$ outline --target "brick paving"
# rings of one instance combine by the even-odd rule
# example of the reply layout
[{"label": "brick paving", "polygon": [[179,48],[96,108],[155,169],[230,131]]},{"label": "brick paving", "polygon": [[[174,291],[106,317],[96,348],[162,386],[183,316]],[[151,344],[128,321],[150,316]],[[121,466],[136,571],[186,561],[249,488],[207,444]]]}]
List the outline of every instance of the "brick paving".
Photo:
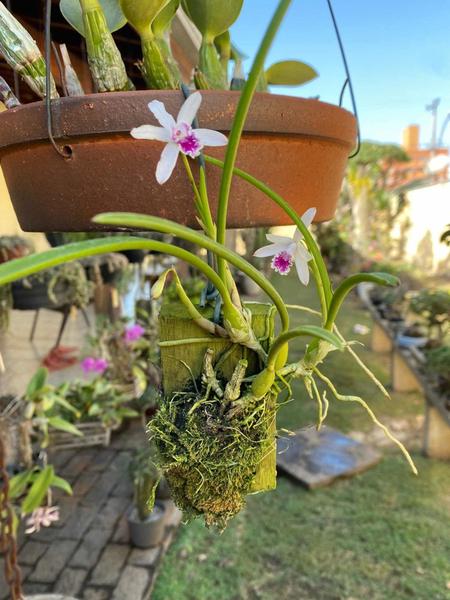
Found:
[{"label": "brick paving", "polygon": [[[146,550],[133,548],[130,544],[126,519],[126,513],[132,502],[132,489],[128,477],[127,467],[131,456],[130,446],[140,446],[145,442],[145,436],[140,425],[132,423],[128,429],[114,437],[114,447],[65,451],[59,453],[56,461],[59,465],[58,474],[68,479],[76,492],[73,497],[64,496],[58,492],[55,500],[61,508],[61,520],[57,525],[30,536],[19,535],[19,557],[24,583],[24,594],[45,593],[55,593],[68,594],[82,600],[146,600],[150,598],[158,567],[180,522],[180,512],[169,501],[166,513],[166,537],[160,546]],[[0,600],[7,600],[9,596],[3,577],[3,562],[0,558]]]},{"label": "brick paving", "polygon": [[[162,559],[180,522],[181,514],[170,502],[166,511],[166,535],[160,547],[140,551],[130,545],[126,514],[132,503],[132,490],[127,468],[134,448],[141,447],[146,441],[142,426],[134,421],[125,432],[113,435],[111,446],[77,450],[61,451],[50,459],[58,475],[68,480],[73,487],[74,494],[71,498],[58,491],[54,495],[61,512],[60,522],[29,537],[19,532],[19,555],[25,594],[54,593],[67,594],[81,600],[148,600]],[[6,373],[0,375],[0,393],[22,393],[29,379],[54,341],[60,317],[57,313],[42,311],[35,344],[29,344],[28,337],[33,313],[13,311],[10,331],[0,337],[0,347],[6,366]],[[70,322],[62,344],[81,346],[86,332],[79,318]],[[51,374],[51,382],[58,383],[80,376],[79,367]],[[4,577],[4,563],[0,556],[0,600],[10,600]]]}]

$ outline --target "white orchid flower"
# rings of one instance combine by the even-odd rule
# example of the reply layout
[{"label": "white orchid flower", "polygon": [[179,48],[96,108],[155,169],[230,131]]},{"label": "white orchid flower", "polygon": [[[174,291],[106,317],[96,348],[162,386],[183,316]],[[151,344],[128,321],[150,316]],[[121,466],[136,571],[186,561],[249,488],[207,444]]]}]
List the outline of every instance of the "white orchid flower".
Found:
[{"label": "white orchid flower", "polygon": [[34,510],[30,517],[26,521],[27,528],[25,531],[26,534],[31,534],[40,531],[42,527],[50,527],[53,523],[58,521],[60,517],[59,507],[55,506],[47,506],[45,507],[40,507]]},{"label": "white orchid flower", "polygon": [[[300,280],[306,287],[310,279],[308,263],[313,258],[304,245],[302,241],[304,236],[297,228],[293,237],[289,237],[269,234],[265,237],[272,243],[257,250],[254,254],[255,257],[261,258],[273,256],[271,267],[277,272],[282,275],[288,275],[294,263]],[[306,227],[310,226],[316,214],[316,208],[309,208],[301,218]]]},{"label": "white orchid flower", "polygon": [[167,143],[162,153],[156,172],[156,178],[159,184],[164,184],[169,179],[173,172],[180,152],[192,158],[197,158],[205,146],[225,146],[228,142],[227,137],[219,132],[207,129],[193,129],[192,124],[202,103],[202,96],[198,91],[188,97],[181,108],[176,121],[173,116],[168,113],[163,103],[157,100],[151,101],[148,105],[149,109],[153,114],[162,127],[143,125],[132,130],[131,135],[137,139],[155,140]]}]

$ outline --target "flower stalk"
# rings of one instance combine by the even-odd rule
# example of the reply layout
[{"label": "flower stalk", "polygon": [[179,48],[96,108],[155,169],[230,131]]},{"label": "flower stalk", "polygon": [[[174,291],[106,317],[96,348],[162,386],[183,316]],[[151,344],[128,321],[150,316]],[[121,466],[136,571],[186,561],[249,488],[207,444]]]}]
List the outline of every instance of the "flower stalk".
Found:
[{"label": "flower stalk", "polygon": [[[257,53],[246,84],[242,92],[230,134],[228,147],[225,159],[220,189],[217,222],[217,241],[221,244],[225,243],[228,208],[232,179],[240,141],[251,103],[257,87],[260,75],[263,71],[266,58],[292,0],[280,0],[277,8]],[[226,271],[224,259],[219,259],[218,263],[219,275],[225,281]]]}]

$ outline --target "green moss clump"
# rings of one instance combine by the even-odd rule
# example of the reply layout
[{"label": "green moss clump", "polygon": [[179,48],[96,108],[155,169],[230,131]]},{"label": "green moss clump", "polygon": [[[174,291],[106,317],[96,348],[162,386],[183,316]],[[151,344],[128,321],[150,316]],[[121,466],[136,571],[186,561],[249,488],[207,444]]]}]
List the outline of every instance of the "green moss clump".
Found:
[{"label": "green moss clump", "polygon": [[[152,435],[159,452],[159,463],[169,483],[173,498],[188,520],[203,515],[206,525],[224,529],[229,519],[238,513],[245,506],[245,498],[252,490],[252,483],[267,454],[272,450],[275,442],[274,436],[275,402],[270,395],[258,400],[251,396],[248,386],[242,386],[242,392],[239,399],[228,403],[217,395],[218,387],[208,386],[198,391],[193,388],[166,398],[150,425]],[[219,381],[220,386],[225,388],[224,381]]]}]

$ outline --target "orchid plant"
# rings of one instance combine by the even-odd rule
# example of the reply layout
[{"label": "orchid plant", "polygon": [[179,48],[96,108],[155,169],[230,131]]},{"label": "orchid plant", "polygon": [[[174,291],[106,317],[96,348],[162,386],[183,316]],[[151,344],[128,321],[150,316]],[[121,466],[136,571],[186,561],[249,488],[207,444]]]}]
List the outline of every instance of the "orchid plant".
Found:
[{"label": "orchid plant", "polygon": [[[95,90],[101,92],[128,91],[135,89],[135,85],[128,75],[125,64],[112,34],[128,24],[134,29],[141,41],[142,58],[138,63],[145,85],[150,89],[178,89],[182,81],[179,66],[173,55],[169,39],[171,28],[177,12],[183,11],[183,18],[199,31],[202,39],[198,54],[198,61],[191,80],[198,89],[241,89],[245,81],[242,65],[243,56],[232,44],[229,30],[239,17],[245,0],[228,0],[224,3],[213,0],[59,0],[60,11],[70,26],[84,38],[88,62]],[[8,63],[39,97],[44,98],[46,94],[46,65],[38,46],[24,27],[0,1],[0,52]],[[271,65],[261,71],[258,81],[258,91],[268,91],[269,86],[300,86],[317,77],[316,71],[308,64],[294,60],[285,60]],[[84,91],[72,63],[65,44],[60,46],[61,60],[61,69],[64,91],[71,96],[83,95]],[[4,93],[0,90],[9,108],[16,106],[19,100],[6,87]],[[51,96],[56,99],[59,95],[54,82],[51,77]]]},{"label": "orchid plant", "polygon": [[[188,516],[203,515],[207,523],[224,527],[228,519],[242,509],[246,494],[271,487],[253,484],[262,466],[275,451],[275,420],[277,395],[283,390],[290,392],[293,379],[302,380],[309,395],[318,405],[318,428],[325,421],[329,406],[327,392],[338,401],[359,403],[402,451],[415,474],[416,469],[408,451],[378,420],[371,408],[362,398],[339,392],[322,368],[329,353],[336,350],[349,352],[385,396],[389,393],[361,361],[336,327],[336,319],[343,302],[354,286],[366,281],[385,286],[396,286],[399,280],[387,273],[353,274],[334,289],[319,248],[309,228],[316,213],[312,207],[301,218],[280,195],[250,174],[235,167],[239,144],[252,98],[260,83],[266,56],[292,0],[280,0],[257,54],[243,90],[228,141],[221,133],[202,129],[194,122],[201,105],[201,93],[192,93],[185,101],[176,117],[169,114],[161,102],[151,101],[148,108],[160,125],[144,124],[130,132],[133,137],[166,143],[158,165],[154,166],[157,180],[162,185],[170,178],[180,157],[186,171],[202,232],[157,217],[127,213],[107,213],[96,216],[95,222],[105,227],[142,230],[170,234],[207,251],[208,261],[178,246],[131,236],[105,238],[72,244],[0,265],[0,285],[52,266],[88,255],[121,250],[143,248],[169,254],[186,262],[204,275],[216,292],[208,294],[203,307],[195,305],[184,290],[182,281],[173,267],[166,270],[153,287],[153,298],[161,297],[169,276],[173,281],[181,305],[200,333],[194,338],[162,342],[160,347],[181,344],[193,346],[203,341],[210,345],[202,360],[201,370],[186,387],[164,397],[161,407],[151,425],[152,436],[160,454],[160,465],[169,481],[175,499]],[[270,280],[246,260],[225,246],[227,215],[233,177],[239,177],[262,192],[288,214],[296,228],[292,238],[268,234],[269,245],[255,252],[258,258],[271,257],[274,271],[287,275],[294,265],[301,285],[309,285],[311,274],[320,302],[320,314],[302,306],[288,307]],[[232,274],[232,266],[252,278],[271,301],[271,311],[279,314],[281,331],[275,336],[273,324],[266,335],[257,334],[250,306],[241,301]],[[201,51],[203,63],[214,62],[212,40],[231,24],[225,19],[222,27],[213,28],[207,18],[207,7],[223,5],[203,0],[200,4],[185,0],[184,5],[202,31],[204,41]],[[207,172],[214,167],[222,170],[217,215],[213,215],[208,190]],[[289,345],[300,336],[310,340],[301,359],[289,363]],[[227,146],[224,162],[203,153],[205,146]],[[289,309],[300,310],[305,317],[305,324],[294,329],[290,325]],[[231,375],[224,377],[223,366],[235,349],[240,350]],[[213,346],[222,340],[228,345],[222,356],[215,363]],[[320,318],[320,325],[309,324],[311,318]],[[189,363],[183,366],[192,371]]]}]

